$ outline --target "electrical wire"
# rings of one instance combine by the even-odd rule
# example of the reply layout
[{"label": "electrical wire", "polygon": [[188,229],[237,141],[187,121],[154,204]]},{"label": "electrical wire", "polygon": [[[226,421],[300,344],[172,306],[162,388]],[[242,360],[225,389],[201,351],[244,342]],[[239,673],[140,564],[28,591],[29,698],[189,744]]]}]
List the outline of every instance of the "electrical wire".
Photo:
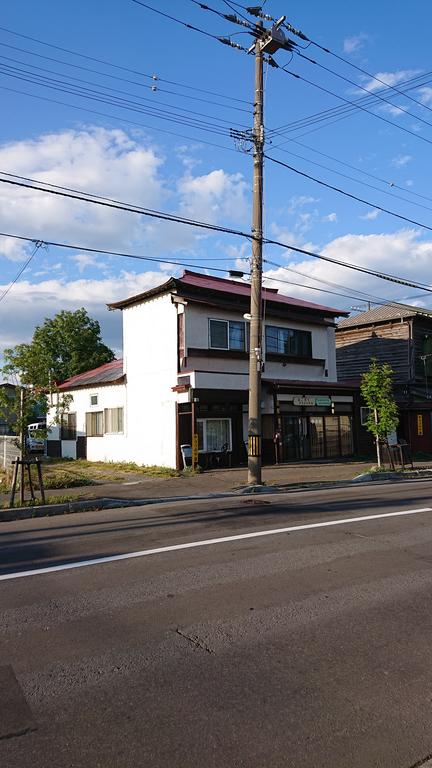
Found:
[{"label": "electrical wire", "polygon": [[215,35],[201,28],[186,22],[151,6],[139,0],[130,0],[134,3],[143,7],[184,27],[189,30],[197,32],[217,41],[246,52],[248,50],[237,44],[229,40],[229,37],[223,37]]},{"label": "electrical wire", "polygon": [[[299,287],[327,294],[350,299],[368,301],[372,304],[380,306],[390,306],[398,308],[406,308],[408,305],[402,302],[390,299],[383,299],[377,300],[376,298],[372,300],[366,294],[364,299],[361,299],[361,297],[337,292],[330,290],[307,285],[270,276],[264,273],[263,275],[263,279],[270,280],[274,282],[285,284],[292,286]],[[265,260],[265,263],[281,269],[291,271],[290,268],[272,261]],[[430,310],[426,310],[423,312],[429,316],[432,314]],[[422,308],[418,308],[419,313],[422,312]]]},{"label": "electrical wire", "polygon": [[[355,87],[369,94],[372,92],[367,88],[346,77],[326,66],[303,54],[294,49],[294,53],[303,59],[317,66],[325,71]],[[432,128],[432,123],[418,116],[406,109],[405,109],[399,105],[395,105],[393,102],[377,93],[376,95],[377,99],[416,120]]]},{"label": "electrical wire", "polygon": [[371,73],[331,50],[330,49],[319,44],[315,40],[310,40],[310,43],[324,52],[339,60],[373,80],[388,87],[397,94],[403,96],[418,105],[432,112],[432,108],[420,101],[406,94],[394,85],[387,83],[376,75],[372,75]]},{"label": "electrical wire", "polygon": [[[148,103],[152,105],[152,108],[156,109],[160,106],[167,107],[176,111],[184,112],[188,115],[194,115],[211,119],[213,121],[224,123],[229,126],[232,126],[232,122],[224,119],[217,116],[177,106],[178,105],[157,100],[155,104],[155,98],[149,99],[123,89],[115,88],[81,78],[66,74],[59,73],[56,71],[35,65],[30,65],[25,62],[19,61],[6,57],[0,55],[0,59],[7,59],[28,68],[24,70],[9,64],[3,64],[0,60],[0,66],[14,72],[24,73],[36,77],[45,78],[46,76],[28,70],[29,67],[72,80],[85,84],[85,86],[75,86],[74,82],[70,86],[83,88],[91,93],[100,93],[91,88],[87,90],[86,85],[95,86],[114,93],[124,94],[122,97],[114,96],[118,99],[126,103],[146,105]],[[70,85],[62,80],[46,77],[48,81]],[[140,100],[134,102],[124,98],[124,96],[130,96],[135,99]],[[242,127],[247,128],[244,124]]]},{"label": "electrical wire", "polygon": [[[356,112],[360,105],[373,105],[376,101],[375,95],[363,97],[352,102],[354,106],[341,106],[325,109],[303,118],[281,126],[276,129],[282,135],[289,130],[293,131],[321,121],[330,120],[336,117],[340,120],[350,116]],[[406,91],[415,89],[421,87],[430,83],[430,79],[425,81],[424,78],[430,78],[432,71],[429,71],[419,76],[407,79],[404,83]],[[379,91],[380,94],[385,93],[390,89],[385,88]]]},{"label": "electrical wire", "polygon": [[231,96],[224,93],[216,92],[206,89],[200,88],[187,84],[162,78],[154,74],[144,73],[140,71],[98,58],[47,42],[42,40],[10,29],[0,25],[0,30],[24,39],[73,55],[123,71],[128,72],[153,81],[158,81],[173,85],[205,94],[215,96],[229,100],[246,104],[252,106],[250,101]]},{"label": "electrical wire", "polygon": [[432,226],[430,226],[385,208],[332,185],[295,168],[275,158],[265,154],[264,157],[274,163],[284,167],[289,170],[320,185],[330,189],[366,205],[372,207],[397,218],[414,225],[432,231]]},{"label": "electrical wire", "polygon": [[[191,2],[202,10],[206,10],[213,13],[219,17],[223,19],[240,25],[248,28],[251,34],[257,34],[258,30],[256,25],[252,22],[247,19],[242,13],[238,15],[242,17],[243,21],[234,14],[226,14],[208,5],[197,0],[188,0]],[[226,1],[226,5],[233,11],[235,10]]]},{"label": "electrical wire", "polygon": [[[60,188],[50,189],[40,186],[41,182],[33,180],[32,184],[16,180],[0,178],[1,183],[34,190],[80,201],[147,216],[151,218],[165,220],[196,227],[206,230],[221,232],[253,240],[257,239],[252,233],[248,233],[232,228],[177,216],[164,212],[138,206],[132,206],[112,199],[80,192],[76,190],[64,191]],[[385,272],[369,269],[352,263],[348,263],[274,239],[266,238],[261,238],[263,243],[271,244],[322,260],[349,269],[371,275],[377,278],[404,285],[432,293],[432,288],[417,281],[411,281]],[[13,178],[20,178],[16,174]],[[3,175],[13,176],[5,173]]]},{"label": "electrical wire", "polygon": [[55,82],[52,78],[43,77],[38,75],[27,77],[23,75],[15,74],[2,70],[5,76],[32,84],[42,86],[46,88],[76,96],[130,111],[165,120],[180,125],[184,125],[199,130],[203,130],[207,133],[211,133],[222,136],[229,136],[229,130],[221,127],[215,126],[205,121],[196,119],[190,119],[185,116],[175,116],[165,110],[145,108],[140,106],[134,106],[133,102],[117,97],[113,97],[103,98],[104,94],[98,95],[91,93],[91,89],[75,86],[63,87]]},{"label": "electrical wire", "polygon": [[298,154],[282,148],[280,148],[276,151],[282,152],[302,160],[320,168],[330,172],[361,185],[389,196],[392,198],[406,202],[411,205],[413,205],[432,212],[432,207],[423,204],[402,196],[380,188],[365,181],[351,176],[347,174],[337,170]]},{"label": "electrical wire", "polygon": [[[353,106],[368,114],[373,116],[382,121],[420,140],[432,145],[432,140],[429,139],[389,119],[378,113],[373,112],[365,107],[330,90],[299,74],[286,69],[277,64],[274,59],[271,59],[272,64],[271,65],[289,75],[310,85],[319,90],[335,97],[349,105]],[[272,136],[279,135],[280,133],[280,129],[276,129],[270,132]],[[132,1],[136,2],[139,0],[134,0]],[[375,93],[373,97],[377,97]]]},{"label": "electrical wire", "polygon": [[[427,201],[432,202],[432,198],[414,191],[408,188],[406,188],[394,182],[376,175],[340,159],[316,149],[316,148],[294,139],[289,139],[287,143],[290,142],[294,143],[317,154],[353,170],[388,186],[394,188],[398,189],[406,193]],[[278,145],[278,147],[272,147],[272,150],[280,147],[282,145]]]},{"label": "electrical wire", "polygon": [[124,123],[160,133],[188,140],[201,144],[214,147],[238,154],[237,149],[212,142],[201,138],[193,137],[164,128],[149,125],[120,116],[121,117],[111,115],[105,112],[101,112],[84,106],[73,104],[44,96],[38,94],[34,94],[5,86],[0,85],[0,89],[10,92],[46,102],[63,106],[112,120],[115,119],[116,122]]},{"label": "electrical wire", "polygon": [[[44,239],[36,241],[32,238],[14,234],[0,232],[0,237],[11,238],[26,242],[33,242],[35,246],[30,256],[25,263],[20,269],[12,282],[0,297],[0,303],[25,270],[41,246],[51,246],[69,250],[127,258],[151,263],[168,264],[175,266],[190,267],[195,269],[198,267],[212,271],[226,274],[226,269],[193,264],[186,262],[175,260],[170,260],[165,258],[149,257],[118,251],[113,251],[54,241]],[[275,282],[297,287],[302,287],[307,289],[320,291],[326,294],[339,296],[345,298],[350,298],[357,301],[360,297],[318,288],[295,282],[285,280],[264,275],[264,279],[270,280]],[[395,301],[382,299],[371,302],[378,305],[405,307],[408,305]],[[283,269],[290,269],[266,259],[264,263]],[[247,272],[245,276],[251,276]],[[417,311],[421,312],[421,308]]]},{"label": "electrical wire", "polygon": [[24,264],[20,269],[12,281],[0,296],[0,302],[2,302],[8,294],[12,288],[17,282],[32,260],[38,251],[44,243],[43,241],[39,241],[31,240],[34,244],[34,248],[31,254]]},{"label": "electrical wire", "polygon": [[[192,100],[217,106],[227,109],[239,111],[250,115],[250,109],[248,109],[231,104],[226,104],[205,98],[177,92],[159,86],[154,84],[150,85],[127,78],[102,71],[94,68],[68,62],[58,58],[37,53],[24,48],[10,45],[0,41],[0,46],[29,55],[33,56],[65,66],[96,74],[105,78],[114,79],[118,81],[125,82],[150,91],[172,95],[185,99]],[[2,55],[0,58],[4,58],[13,61],[17,61],[12,58]],[[160,79],[155,76],[152,76],[155,83]],[[182,88],[187,86],[178,86]]]}]

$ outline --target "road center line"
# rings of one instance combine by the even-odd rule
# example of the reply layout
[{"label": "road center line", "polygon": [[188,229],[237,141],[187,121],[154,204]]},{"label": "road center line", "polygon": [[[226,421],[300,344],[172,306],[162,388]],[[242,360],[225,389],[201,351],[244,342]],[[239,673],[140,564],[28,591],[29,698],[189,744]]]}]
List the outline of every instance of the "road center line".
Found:
[{"label": "road center line", "polygon": [[3,581],[73,569],[131,559],[180,550],[190,549],[217,544],[261,537],[308,530],[361,522],[394,517],[412,515],[427,512],[432,512],[432,508],[415,509],[370,515],[305,524],[240,534],[161,547],[116,555],[108,556],[53,566],[0,575],[0,581]]}]

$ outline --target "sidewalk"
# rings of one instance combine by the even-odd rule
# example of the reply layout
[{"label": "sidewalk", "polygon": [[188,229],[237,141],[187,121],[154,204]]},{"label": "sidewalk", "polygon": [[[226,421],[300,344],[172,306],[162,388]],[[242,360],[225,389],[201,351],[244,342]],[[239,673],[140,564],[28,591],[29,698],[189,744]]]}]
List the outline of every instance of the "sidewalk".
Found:
[{"label": "sidewalk", "polygon": [[[139,499],[149,499],[182,496],[198,496],[210,493],[225,493],[236,490],[247,484],[247,468],[220,469],[208,471],[194,475],[185,474],[180,477],[149,477],[138,474],[129,474],[128,479],[121,482],[99,482],[95,485],[71,488],[51,489],[45,492],[48,498],[65,497],[83,500],[89,500],[98,498]],[[332,462],[298,462],[262,468],[263,482],[268,486],[349,480],[371,468],[373,462],[350,461],[342,462]],[[8,494],[0,494],[0,503],[5,506],[8,501]]]}]

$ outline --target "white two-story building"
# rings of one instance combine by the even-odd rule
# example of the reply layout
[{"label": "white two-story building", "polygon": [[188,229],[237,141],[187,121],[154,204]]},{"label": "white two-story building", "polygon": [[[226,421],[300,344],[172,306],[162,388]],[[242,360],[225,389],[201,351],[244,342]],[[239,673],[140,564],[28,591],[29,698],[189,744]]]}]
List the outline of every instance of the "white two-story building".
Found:
[{"label": "white two-story building", "polygon": [[[109,305],[109,309],[123,312],[123,358],[64,382],[59,389],[73,397],[60,426],[53,426],[48,443],[48,452],[53,455],[86,457],[90,460],[134,461],[140,464],[182,467],[181,444],[191,444],[193,434],[198,434],[201,465],[207,466],[221,454],[234,465],[246,461],[248,382],[248,353],[250,284],[186,271],[181,278],[171,278],[163,284],[146,292]],[[337,383],[335,352],[335,317],[346,314],[339,310],[288,297],[273,289],[263,289],[263,351],[264,367],[262,379],[263,457],[265,461],[336,457],[353,454],[353,414],[355,389]]]}]

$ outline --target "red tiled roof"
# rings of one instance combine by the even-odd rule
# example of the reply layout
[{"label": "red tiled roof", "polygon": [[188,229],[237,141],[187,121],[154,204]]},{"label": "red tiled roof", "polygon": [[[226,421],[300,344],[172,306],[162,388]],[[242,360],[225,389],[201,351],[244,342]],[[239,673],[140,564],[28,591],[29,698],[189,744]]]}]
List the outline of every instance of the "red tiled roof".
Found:
[{"label": "red tiled roof", "polygon": [[[121,301],[108,304],[109,309],[123,309],[138,303],[143,302],[157,295],[170,291],[181,293],[182,288],[186,289],[190,287],[200,288],[205,290],[218,292],[222,295],[234,295],[249,298],[251,289],[249,284],[234,280],[210,276],[186,270],[180,278],[171,278],[164,283],[143,293],[133,296]],[[348,313],[342,310],[317,304],[288,296],[280,293],[277,288],[263,288],[263,299],[269,302],[282,304],[286,306],[315,311],[327,316],[347,316]]]},{"label": "red tiled roof", "polygon": [[61,390],[68,390],[74,388],[91,386],[98,384],[120,383],[124,379],[123,368],[123,359],[116,359],[112,361],[96,368],[74,376],[61,383],[58,388]]},{"label": "red tiled roof", "polygon": [[[190,285],[216,291],[249,297],[251,289],[249,284],[238,281],[205,275],[185,270],[179,282],[186,285]],[[313,303],[282,294],[275,288],[263,288],[263,299],[273,302],[281,303],[287,305],[317,310],[334,315],[341,315],[346,314],[341,310]]]}]

